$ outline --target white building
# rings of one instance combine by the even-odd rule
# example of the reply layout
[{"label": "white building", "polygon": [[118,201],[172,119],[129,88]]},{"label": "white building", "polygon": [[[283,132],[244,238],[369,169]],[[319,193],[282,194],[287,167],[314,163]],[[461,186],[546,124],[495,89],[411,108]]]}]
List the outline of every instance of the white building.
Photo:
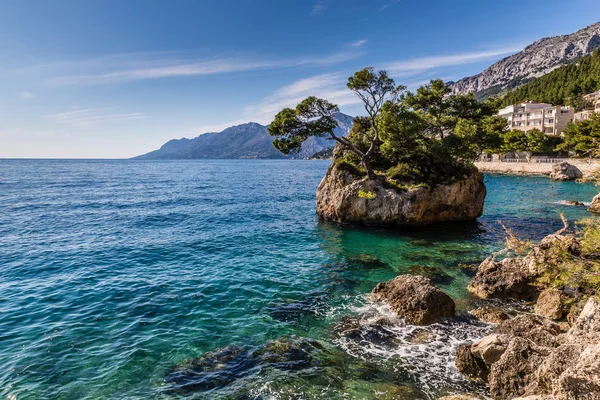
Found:
[{"label": "white building", "polygon": [[564,129],[566,125],[574,119],[574,108],[567,106],[555,106],[546,103],[528,102],[512,105],[499,110],[498,115],[506,119],[509,123],[510,129],[520,130],[526,132],[533,129],[537,129],[546,134],[551,135],[560,135]]}]

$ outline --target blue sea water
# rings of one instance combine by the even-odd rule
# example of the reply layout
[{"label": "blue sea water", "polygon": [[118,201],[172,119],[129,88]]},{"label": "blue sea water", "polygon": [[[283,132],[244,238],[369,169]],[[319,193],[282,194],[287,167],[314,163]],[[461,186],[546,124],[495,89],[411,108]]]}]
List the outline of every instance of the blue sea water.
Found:
[{"label": "blue sea water", "polygon": [[[406,272],[432,272],[435,283],[454,297],[463,312],[473,304],[465,289],[472,272],[463,265],[476,264],[503,244],[504,233],[496,221],[501,220],[523,238],[539,239],[559,228],[561,211],[572,221],[589,216],[585,208],[560,205],[559,200],[589,201],[599,190],[590,184],[560,183],[536,177],[486,176],[488,194],[484,215],[475,223],[441,225],[422,229],[396,230],[338,226],[318,221],[315,215],[315,190],[329,163],[325,161],[167,161],[0,160],[0,397],[8,399],[374,399],[431,399],[442,393],[463,390],[483,390],[465,381],[453,370],[452,351],[459,342],[483,335],[490,328],[465,317],[429,328],[429,340],[413,340],[423,332],[391,318],[384,307],[375,307],[365,297],[377,283]],[[274,346],[292,348],[280,360]],[[381,318],[392,319],[382,328],[369,322]]]}]

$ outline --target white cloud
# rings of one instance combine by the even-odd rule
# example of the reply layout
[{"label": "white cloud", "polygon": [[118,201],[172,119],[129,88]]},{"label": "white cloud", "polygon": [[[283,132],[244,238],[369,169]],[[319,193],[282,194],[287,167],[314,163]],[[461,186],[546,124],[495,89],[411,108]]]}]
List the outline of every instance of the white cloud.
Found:
[{"label": "white cloud", "polygon": [[142,113],[112,113],[110,108],[91,108],[89,109],[77,109],[77,110],[60,113],[47,115],[46,117],[57,123],[65,124],[73,126],[84,126],[103,123],[115,122],[119,121],[138,120],[147,119],[146,115]]},{"label": "white cloud", "polygon": [[402,1],[403,0],[390,0],[390,1],[381,7],[379,8],[378,12],[381,12],[390,7]]},{"label": "white cloud", "polygon": [[313,7],[311,13],[313,15],[318,15],[322,13],[326,8],[326,5],[322,2],[324,1],[318,1]]},{"label": "white cloud", "polygon": [[86,60],[46,64],[45,66],[27,68],[21,71],[48,71],[51,77],[46,79],[46,83],[53,86],[78,85],[110,84],[141,80],[164,78],[222,74],[265,69],[298,67],[309,65],[325,65],[339,63],[360,56],[361,52],[357,50],[345,50],[326,55],[301,57],[289,59],[280,59],[264,57],[238,56],[216,57],[203,59],[193,58],[175,58],[160,54],[156,55],[138,54],[109,56]]},{"label": "white cloud", "polygon": [[471,52],[448,55],[432,56],[393,62],[387,64],[383,67],[391,72],[407,72],[418,71],[442,67],[469,64],[492,59],[495,59],[500,56],[516,53],[522,49],[522,47],[512,47],[476,52]]},{"label": "white cloud", "polygon": [[29,100],[35,97],[36,96],[32,93],[27,91],[24,91],[19,94],[19,95],[22,100]]},{"label": "white cloud", "polygon": [[366,44],[367,42],[366,38],[361,40],[359,40],[352,43],[351,44],[352,47],[356,47],[357,48],[362,46]]}]

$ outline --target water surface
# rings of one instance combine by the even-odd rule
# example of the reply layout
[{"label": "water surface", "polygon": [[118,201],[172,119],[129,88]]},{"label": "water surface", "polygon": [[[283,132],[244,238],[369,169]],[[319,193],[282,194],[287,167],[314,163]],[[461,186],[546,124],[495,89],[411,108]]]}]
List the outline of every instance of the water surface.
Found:
[{"label": "water surface", "polygon": [[[442,390],[483,390],[469,385],[452,368],[452,349],[463,340],[483,335],[490,328],[464,318],[433,327],[425,344],[413,339],[420,332],[395,320],[384,329],[372,327],[369,322],[388,313],[365,302],[365,295],[379,282],[407,272],[431,271],[438,285],[456,298],[460,308],[469,308],[465,287],[472,271],[458,265],[476,263],[501,245],[503,234],[496,221],[501,220],[523,237],[538,239],[560,227],[560,211],[573,220],[588,216],[585,209],[557,204],[560,200],[590,201],[599,189],[590,184],[556,183],[544,178],[486,176],[488,194],[484,216],[474,223],[445,225],[409,231],[344,227],[318,222],[315,216],[315,190],[329,163],[322,161],[128,161],[0,160],[0,397],[11,399],[206,399],[321,398],[325,399],[434,398]],[[300,346],[295,364],[278,363],[261,356],[272,341]],[[209,351],[200,367],[205,368],[206,360],[218,360],[209,377],[187,367]],[[340,334],[339,323],[358,323],[347,316],[359,316],[361,328],[352,335]],[[211,352],[227,346],[234,350],[229,360]]]}]

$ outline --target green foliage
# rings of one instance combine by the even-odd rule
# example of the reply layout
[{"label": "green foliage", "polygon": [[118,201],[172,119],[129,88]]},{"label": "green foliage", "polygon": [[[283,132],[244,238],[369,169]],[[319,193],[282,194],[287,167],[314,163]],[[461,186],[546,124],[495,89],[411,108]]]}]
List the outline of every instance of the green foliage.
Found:
[{"label": "green foliage", "polygon": [[580,231],[576,233],[578,243],[574,249],[571,240],[555,240],[545,254],[544,261],[544,270],[538,280],[541,285],[561,288],[565,286],[581,288],[585,294],[600,294],[600,219],[587,219],[579,222]]},{"label": "green foliage", "polygon": [[386,175],[385,179],[391,186],[402,187],[422,184],[433,186],[458,180],[474,171],[472,161],[484,152],[494,152],[502,146],[501,135],[505,132],[506,121],[494,115],[499,104],[494,100],[480,102],[472,95],[451,95],[449,87],[440,80],[436,80],[418,89],[416,93],[406,93],[404,86],[397,86],[384,70],[376,72],[371,68],[365,68],[348,79],[348,87],[362,100],[367,116],[355,118],[351,131],[347,138],[335,136],[333,112],[337,112],[337,106],[311,96],[293,109],[284,109],[277,115],[268,132],[276,138],[274,146],[285,153],[296,151],[308,137],[328,135],[339,143],[335,155],[339,166],[356,175],[360,168],[371,179],[377,178],[377,173]]},{"label": "green foliage", "polygon": [[276,137],[273,143],[275,147],[284,154],[288,154],[296,152],[300,150],[303,142],[310,137],[315,136],[323,136],[333,131],[338,125],[333,115],[340,110],[337,106],[321,99],[312,96],[299,103],[295,109],[287,108],[278,113],[268,129],[270,135]]},{"label": "green foliage", "polygon": [[376,198],[376,193],[368,191],[359,190],[358,195],[360,198],[367,199],[372,199]]},{"label": "green foliage", "polygon": [[537,129],[533,129],[526,132],[518,130],[513,130],[506,133],[502,136],[503,142],[500,150],[505,153],[509,151],[539,153],[550,153],[554,152],[556,147],[562,144],[562,138],[558,136],[549,136]]},{"label": "green foliage", "polygon": [[584,95],[600,89],[600,52],[597,50],[590,55],[583,57],[575,64],[564,66],[555,70],[524,85],[519,87],[505,95],[501,102],[503,106],[514,104],[529,100],[545,103],[565,105],[570,105],[582,110],[586,106],[582,101],[582,95]]},{"label": "green foliage", "polygon": [[568,124],[563,132],[564,142],[557,147],[557,149],[565,151],[573,151],[577,156],[600,157],[600,114],[594,112],[589,119],[581,122]]}]

